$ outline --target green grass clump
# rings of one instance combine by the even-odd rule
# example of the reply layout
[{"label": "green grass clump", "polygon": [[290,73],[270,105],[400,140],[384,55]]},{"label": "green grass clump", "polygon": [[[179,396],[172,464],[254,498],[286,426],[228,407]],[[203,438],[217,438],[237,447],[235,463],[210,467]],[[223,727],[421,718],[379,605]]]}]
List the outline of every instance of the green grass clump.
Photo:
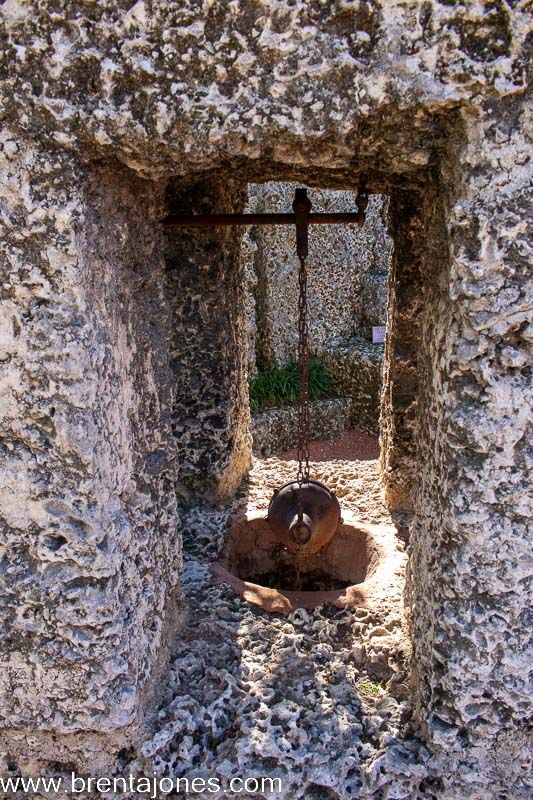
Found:
[{"label": "green grass clump", "polygon": [[[250,406],[252,413],[256,413],[266,408],[277,407],[296,404],[298,397],[299,388],[298,365],[296,360],[292,359],[284,366],[274,365],[270,370],[260,371],[250,380],[249,385]],[[309,360],[309,395],[311,400],[317,400],[327,395],[331,389],[332,382],[325,366],[316,356],[311,356]]]},{"label": "green grass clump", "polygon": [[356,682],[356,686],[363,695],[372,695],[376,696],[381,694],[383,688],[378,684],[366,678],[362,678]]}]

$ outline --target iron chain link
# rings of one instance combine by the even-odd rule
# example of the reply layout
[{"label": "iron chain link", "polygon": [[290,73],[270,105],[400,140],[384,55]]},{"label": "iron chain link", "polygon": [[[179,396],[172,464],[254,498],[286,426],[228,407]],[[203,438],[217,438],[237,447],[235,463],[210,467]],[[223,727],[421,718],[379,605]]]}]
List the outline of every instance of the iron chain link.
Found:
[{"label": "iron chain link", "polygon": [[298,356],[299,378],[298,423],[298,444],[297,451],[298,467],[297,480],[300,487],[309,480],[310,471],[309,462],[310,419],[309,410],[309,360],[307,302],[307,269],[305,256],[301,255],[299,259],[300,264],[298,275],[299,292],[298,307]]}]

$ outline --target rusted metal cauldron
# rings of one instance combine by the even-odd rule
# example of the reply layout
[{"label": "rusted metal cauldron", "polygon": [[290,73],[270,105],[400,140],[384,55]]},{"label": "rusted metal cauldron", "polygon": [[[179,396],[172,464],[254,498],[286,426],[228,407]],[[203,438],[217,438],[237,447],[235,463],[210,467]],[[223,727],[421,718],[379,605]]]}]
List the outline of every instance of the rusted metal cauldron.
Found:
[{"label": "rusted metal cauldron", "polygon": [[[302,484],[300,491],[298,482],[294,480],[284,485],[274,493],[269,506],[267,519],[272,530],[292,552],[300,551],[309,554],[316,553],[329,542],[342,522],[340,506],[336,496],[323,484],[313,479],[309,479]],[[299,522],[299,491],[302,492],[301,502],[302,518]]]}]

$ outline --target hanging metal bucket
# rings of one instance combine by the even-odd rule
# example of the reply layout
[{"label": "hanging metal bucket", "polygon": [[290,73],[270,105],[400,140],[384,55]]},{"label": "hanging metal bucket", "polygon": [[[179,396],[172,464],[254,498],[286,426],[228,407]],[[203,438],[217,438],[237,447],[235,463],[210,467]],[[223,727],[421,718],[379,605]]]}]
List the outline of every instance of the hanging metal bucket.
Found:
[{"label": "hanging metal bucket", "polygon": [[[309,479],[303,483],[301,489],[297,481],[290,481],[275,492],[270,502],[267,519],[272,530],[290,550],[295,552],[316,553],[329,542],[342,522],[340,506],[335,494],[319,481]],[[301,519],[299,512],[299,494],[301,490]]]}]

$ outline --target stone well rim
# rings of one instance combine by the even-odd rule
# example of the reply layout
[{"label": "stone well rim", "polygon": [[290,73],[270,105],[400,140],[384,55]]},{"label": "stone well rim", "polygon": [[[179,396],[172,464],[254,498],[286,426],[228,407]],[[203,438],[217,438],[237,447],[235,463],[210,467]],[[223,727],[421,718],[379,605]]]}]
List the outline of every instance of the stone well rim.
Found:
[{"label": "stone well rim", "polygon": [[397,531],[394,526],[369,524],[350,514],[343,513],[343,521],[330,544],[334,543],[339,534],[367,537],[366,551],[368,560],[364,579],[345,588],[320,591],[301,591],[270,587],[241,578],[228,568],[228,544],[231,533],[235,526],[252,525],[267,526],[264,512],[254,511],[247,513],[240,512],[228,521],[226,542],[216,562],[209,565],[215,582],[228,584],[233,591],[247,602],[271,613],[290,613],[298,608],[310,610],[326,604],[341,608],[370,608],[375,605],[394,588],[402,572],[402,554],[398,547]]}]

